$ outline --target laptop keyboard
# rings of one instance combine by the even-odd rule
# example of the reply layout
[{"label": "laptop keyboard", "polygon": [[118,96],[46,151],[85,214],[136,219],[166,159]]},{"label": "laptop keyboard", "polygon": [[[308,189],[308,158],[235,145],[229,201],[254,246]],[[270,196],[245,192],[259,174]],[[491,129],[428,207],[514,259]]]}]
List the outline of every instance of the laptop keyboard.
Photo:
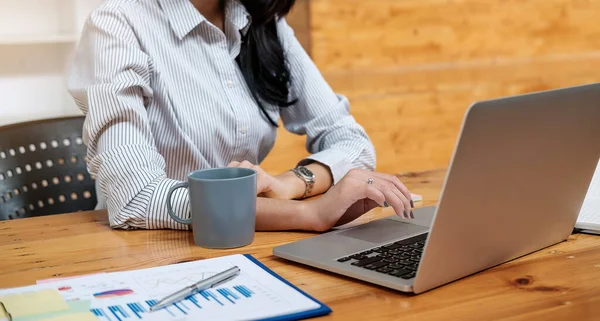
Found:
[{"label": "laptop keyboard", "polygon": [[346,257],[341,258],[336,261],[345,263],[404,279],[410,279],[415,277],[427,236],[427,234],[417,236],[391,243]]}]

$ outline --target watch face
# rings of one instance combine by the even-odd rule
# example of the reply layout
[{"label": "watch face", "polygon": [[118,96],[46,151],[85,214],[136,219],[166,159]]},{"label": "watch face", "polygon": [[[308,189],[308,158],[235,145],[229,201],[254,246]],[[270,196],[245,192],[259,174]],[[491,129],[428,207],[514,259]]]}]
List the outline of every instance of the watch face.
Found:
[{"label": "watch face", "polygon": [[298,167],[298,170],[300,174],[306,177],[311,177],[311,179],[314,175],[308,168],[304,167],[300,166],[302,167]]}]

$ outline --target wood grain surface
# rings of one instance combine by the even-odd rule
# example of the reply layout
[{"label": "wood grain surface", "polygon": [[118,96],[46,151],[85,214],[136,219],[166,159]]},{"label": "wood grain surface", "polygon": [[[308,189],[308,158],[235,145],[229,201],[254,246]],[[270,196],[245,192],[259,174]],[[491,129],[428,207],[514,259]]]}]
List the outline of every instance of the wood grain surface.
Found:
[{"label": "wood grain surface", "polygon": [[[236,253],[249,253],[291,282],[331,307],[334,312],[322,320],[593,320],[597,320],[600,315],[600,237],[580,234],[573,235],[564,242],[502,265],[419,295],[408,295],[276,258],[272,254],[272,247],[315,235],[307,232],[281,232],[257,233],[255,240],[250,246],[233,250],[207,250],[193,245],[191,232],[165,230],[153,231],[113,231],[108,227],[105,211],[97,211],[0,222],[0,288],[32,284],[39,279],[80,275],[91,273],[129,270],[221,256]],[[436,203],[444,176],[443,169],[418,173],[407,173],[399,176],[413,192],[422,194],[425,200],[417,206],[432,205]],[[355,224],[392,214],[389,209],[376,209],[359,219]]]},{"label": "wood grain surface", "polygon": [[[455,143],[464,113],[473,101],[596,82],[600,80],[600,26],[597,22],[600,2],[595,0],[396,0],[310,0],[310,16],[312,57],[333,89],[350,98],[352,115],[363,125],[375,145],[378,158],[378,170],[385,172],[413,171],[447,166]],[[304,148],[304,138],[292,135],[281,129],[275,148],[261,166],[274,173],[286,170],[307,154]]]},{"label": "wood grain surface", "polygon": [[294,5],[291,11],[286,18],[287,22],[293,29],[296,37],[304,49],[310,55],[312,50],[311,43],[311,31],[310,18],[311,14],[310,9],[310,0],[296,0]]},{"label": "wood grain surface", "polygon": [[[590,70],[600,70],[600,55],[596,57],[584,57],[580,63],[556,57],[533,62],[523,61],[519,63],[486,65],[467,65],[444,69],[421,69],[397,71],[379,71],[356,73],[335,72],[329,74],[328,81],[338,91],[348,96],[351,102],[351,113],[364,128],[375,145],[377,156],[377,170],[385,172],[414,171],[447,166],[456,142],[464,115],[469,106],[476,101],[595,82],[600,76]],[[286,170],[295,165],[298,160],[307,155],[304,137],[293,135],[280,128],[276,145],[271,153],[261,165],[269,171],[275,173]]]},{"label": "wood grain surface", "polygon": [[323,71],[357,69],[370,70],[374,68],[408,66],[436,63],[449,63],[514,59],[560,55],[565,56],[600,50],[600,26],[596,23],[600,2],[593,0],[415,0],[312,0],[311,10],[312,18],[313,55]]}]

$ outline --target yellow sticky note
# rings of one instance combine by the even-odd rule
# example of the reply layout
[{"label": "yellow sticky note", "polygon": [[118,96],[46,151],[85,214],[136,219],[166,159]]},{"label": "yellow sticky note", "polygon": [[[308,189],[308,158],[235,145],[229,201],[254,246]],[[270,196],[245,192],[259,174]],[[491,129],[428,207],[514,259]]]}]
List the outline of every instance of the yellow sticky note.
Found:
[{"label": "yellow sticky note", "polygon": [[65,311],[69,309],[68,305],[64,300],[59,291],[54,289],[48,289],[34,292],[23,293],[0,297],[0,301],[4,303],[7,311],[11,314],[13,318],[24,316],[29,316],[55,312]]},{"label": "yellow sticky note", "polygon": [[42,321],[98,321],[97,317],[93,314],[90,312],[85,312],[81,313],[77,313],[64,315],[45,319],[39,320]]}]

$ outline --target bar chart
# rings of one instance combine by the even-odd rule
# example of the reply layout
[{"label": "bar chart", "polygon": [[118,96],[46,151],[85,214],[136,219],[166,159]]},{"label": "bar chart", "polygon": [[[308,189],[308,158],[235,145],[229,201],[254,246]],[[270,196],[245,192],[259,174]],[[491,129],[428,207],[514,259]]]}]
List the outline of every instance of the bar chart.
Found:
[{"label": "bar chart", "polygon": [[[58,289],[65,300],[91,300],[90,310],[99,321],[130,321],[134,320],[153,321],[235,321],[253,319],[263,319],[276,316],[296,313],[319,308],[318,304],[242,254],[224,257],[181,263],[145,269],[100,274],[58,281],[44,285]],[[197,293],[164,308],[150,312],[150,308],[160,300],[181,289],[232,267],[237,266],[241,271],[237,277],[215,287]]]},{"label": "bar chart", "polygon": [[[163,316],[165,320],[192,315],[202,314],[202,310],[206,310],[207,314],[218,313],[215,309],[222,307],[229,307],[240,304],[246,305],[251,303],[251,299],[255,296],[255,292],[249,287],[245,285],[234,285],[236,286],[203,291],[188,297],[184,300],[152,313],[153,317],[159,317]],[[130,302],[104,306],[106,307],[96,307],[90,310],[99,320],[106,321],[144,320],[147,313],[149,313],[149,308],[157,303],[157,300],[147,300],[139,302]]]}]

